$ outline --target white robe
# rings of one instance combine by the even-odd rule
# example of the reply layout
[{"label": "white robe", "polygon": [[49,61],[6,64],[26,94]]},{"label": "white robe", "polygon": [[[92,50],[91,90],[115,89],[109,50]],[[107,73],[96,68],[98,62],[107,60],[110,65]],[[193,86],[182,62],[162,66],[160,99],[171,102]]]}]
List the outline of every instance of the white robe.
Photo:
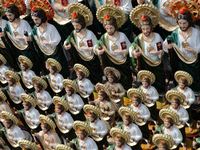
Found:
[{"label": "white robe", "polygon": [[50,94],[48,94],[50,93],[45,90],[44,89],[41,93],[37,93],[36,95],[37,99],[38,102],[38,98],[42,99],[42,102],[45,102],[45,105],[43,104],[40,105],[45,107],[46,105],[47,107],[51,105],[52,103],[52,98]]},{"label": "white robe", "polygon": [[[152,60],[158,60],[164,53],[164,51],[161,52],[163,53],[158,55],[153,55],[148,52],[147,49],[148,45],[151,44],[152,47],[153,45],[154,49],[153,51],[158,51],[157,47],[157,43],[161,42],[162,46],[162,50],[163,50],[163,40],[159,34],[154,32],[152,32],[155,36],[154,42],[153,40],[151,43],[149,42],[147,42],[143,40],[143,44],[144,52],[145,55]],[[130,57],[134,57],[133,54],[133,50],[130,46],[129,51],[129,55]],[[138,36],[142,36],[142,34],[141,34]]]},{"label": "white robe", "polygon": [[10,112],[12,115],[13,113],[9,106],[6,102],[4,102],[0,104],[0,112],[5,111]]},{"label": "white robe", "polygon": [[31,109],[27,111],[23,111],[25,112],[25,117],[30,119],[30,122],[35,125],[39,125],[40,123],[39,118],[40,114],[38,110],[32,107],[33,108],[29,108]]},{"label": "white robe", "polygon": [[[142,87],[141,88],[142,92],[149,95],[148,96],[151,100],[152,98],[154,103],[155,102],[159,99],[159,95],[155,87],[154,87],[150,85],[147,89],[146,89]],[[147,102],[152,103],[152,101],[146,99]]]},{"label": "white robe", "polygon": [[13,142],[18,143],[19,140],[25,139],[25,135],[24,134],[20,128],[18,126],[14,125],[11,129],[7,129],[6,132],[7,136],[9,137],[13,137],[13,139],[14,137]]},{"label": "white robe", "polygon": [[56,114],[57,118],[58,123],[59,122],[62,121],[63,125],[66,126],[68,127],[66,128],[70,130],[73,126],[74,121],[72,117],[68,112],[64,112],[63,116]]},{"label": "white robe", "polygon": [[1,79],[2,80],[6,81],[7,84],[6,78],[4,73],[6,70],[10,70],[9,69],[6,65],[2,64],[0,67],[0,71]]},{"label": "white robe", "polygon": [[[187,87],[183,90],[182,90],[179,88],[177,88],[177,90],[185,95],[186,99],[186,100],[190,101],[187,103],[190,105],[194,103],[195,101],[195,95],[192,89],[188,87]],[[185,104],[186,104],[186,103],[185,102]]]},{"label": "white robe", "polygon": [[85,141],[81,141],[79,138],[79,143],[78,147],[79,145],[79,150],[82,150],[81,146],[85,146],[85,150],[98,150],[98,148],[95,142],[92,138],[88,137],[87,137],[83,140]]},{"label": "white robe", "polygon": [[1,18],[0,20],[1,22],[0,26],[2,29],[2,31],[5,26],[6,26],[7,22],[6,20]]},{"label": "white robe", "polygon": [[118,148],[115,146],[116,147],[112,150],[132,150],[131,147],[126,144],[125,144],[120,148]]},{"label": "white robe", "polygon": [[[9,91],[11,95],[12,98],[16,100],[17,101],[21,101],[21,94],[26,92],[24,90],[20,85],[16,84],[15,85],[14,87],[10,87],[9,85]],[[18,97],[14,97],[12,95],[14,95]]]},{"label": "white robe", "polygon": [[[139,108],[135,107],[134,106],[132,103],[131,108],[132,108],[134,112],[139,113],[138,117],[139,116],[140,117],[144,117],[144,121],[146,121],[150,119],[150,112],[148,108],[143,104],[140,104]],[[143,120],[139,119],[137,119],[141,121]]]},{"label": "white robe", "polygon": [[[57,74],[54,76],[50,75],[49,78],[50,76],[51,83],[53,83],[54,82],[57,88],[58,87],[61,91],[63,88],[62,80],[63,81],[64,80],[63,76],[59,73],[55,73]],[[54,84],[52,84],[52,85],[53,85]]]},{"label": "white robe", "polygon": [[[81,110],[83,108],[84,104],[84,103],[81,97],[77,94],[73,94],[73,95],[69,97],[68,95],[67,97],[67,101],[70,107],[71,108],[75,110],[76,111],[75,109]],[[73,104],[73,107],[70,106],[70,103]]]},{"label": "white robe", "polygon": [[[31,82],[31,85],[33,85],[32,80],[31,80],[33,76],[36,76],[35,72],[31,70],[26,71],[28,72],[24,71],[22,71],[22,75],[24,80],[29,86]],[[27,80],[26,82],[25,80],[26,78]]]},{"label": "white robe", "polygon": [[[58,44],[59,44],[61,40],[61,36],[60,35],[55,27],[56,26],[50,25],[52,24],[47,23],[47,27],[46,32],[45,32],[42,34],[40,32],[38,27],[37,30],[37,37],[38,37],[40,42],[43,47],[44,48],[48,50],[50,50],[55,49]],[[42,42],[40,37],[41,35],[45,38],[46,41],[51,43],[51,45],[46,45],[42,43],[44,42]]]},{"label": "white robe", "polygon": [[95,130],[97,134],[92,133],[96,136],[98,136],[99,133],[100,135],[100,137],[104,137],[108,132],[108,130],[106,126],[101,120],[97,119],[97,121],[96,119],[94,123],[91,123],[90,121],[89,125],[94,129],[95,129]]},{"label": "white robe", "polygon": [[[90,80],[86,78],[84,78],[84,79],[80,81],[81,80],[77,80],[77,84],[78,84],[80,90],[80,86],[82,86],[85,91],[86,91],[88,92],[83,92],[85,95],[90,95],[94,90],[94,86]],[[82,92],[81,90],[79,91]]]},{"label": "white robe", "polygon": [[175,126],[171,126],[170,130],[168,130],[165,128],[163,133],[166,135],[170,135],[175,142],[175,145],[177,145],[181,143],[183,139],[183,137],[179,129]]},{"label": "white robe", "polygon": [[25,44],[25,41],[23,40],[19,40],[14,36],[13,31],[20,33],[19,34],[19,36],[24,37],[24,31],[27,31],[29,34],[32,30],[32,29],[28,22],[22,19],[20,19],[20,24],[15,30],[13,27],[11,23],[9,22],[8,21],[11,32],[11,35],[17,42],[21,44]]}]

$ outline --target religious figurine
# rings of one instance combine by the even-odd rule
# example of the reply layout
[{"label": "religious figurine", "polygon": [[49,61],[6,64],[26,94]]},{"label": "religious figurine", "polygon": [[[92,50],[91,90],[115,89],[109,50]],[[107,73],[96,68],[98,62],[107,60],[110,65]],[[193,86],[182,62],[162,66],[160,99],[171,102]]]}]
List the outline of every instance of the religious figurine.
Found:
[{"label": "religious figurine", "polygon": [[7,82],[6,78],[4,74],[6,70],[10,70],[9,69],[6,65],[7,61],[4,56],[0,54],[0,81],[2,86],[3,84],[3,86],[7,84]]},{"label": "religious figurine", "polygon": [[35,72],[30,69],[34,66],[33,65],[32,61],[28,58],[22,55],[21,54],[18,58],[18,60],[20,64],[21,70],[20,75],[22,80],[24,84],[27,89],[32,90],[33,88],[33,84],[31,80],[33,76],[36,76]]},{"label": "religious figurine", "polygon": [[158,148],[157,150],[170,150],[173,146],[175,143],[171,136],[169,135],[159,134],[155,134],[154,136],[153,134],[152,141]]},{"label": "religious figurine", "polygon": [[142,150],[141,146],[141,142],[140,140],[141,140],[143,136],[141,131],[139,127],[134,123],[137,119],[137,113],[132,110],[131,108],[125,107],[121,107],[118,112],[119,112],[119,113],[122,118],[123,122],[117,125],[117,127],[123,129],[123,130],[128,132],[130,135],[130,140],[126,143],[133,149],[138,150]]},{"label": "religious figurine", "polygon": [[124,102],[123,96],[124,97],[125,95],[125,90],[121,84],[117,82],[119,81],[117,80],[120,80],[121,76],[120,72],[114,68],[112,67],[107,67],[104,69],[104,73],[108,80],[105,84],[105,87],[107,91],[109,98],[115,107],[116,111],[122,106],[123,106]]},{"label": "religious figurine", "polygon": [[136,123],[139,127],[143,134],[143,136],[149,147],[150,147],[150,142],[149,140],[150,136],[149,132],[148,125],[147,121],[149,120],[151,115],[149,110],[143,103],[142,105],[142,100],[144,103],[145,98],[145,94],[140,90],[138,89],[134,89],[132,88],[127,91],[127,95],[128,97],[132,102],[129,106],[133,111],[137,113],[137,118]]},{"label": "religious figurine", "polygon": [[126,90],[128,90],[132,85],[132,81],[131,83],[132,78],[131,76],[130,61],[128,55],[128,50],[131,44],[130,42],[124,33],[118,31],[118,27],[119,28],[123,25],[125,20],[125,16],[123,12],[120,8],[113,5],[104,5],[99,8],[96,14],[98,19],[103,25],[106,30],[106,33],[102,35],[101,39],[97,42],[94,48],[94,50],[95,54],[100,56],[103,69],[108,66],[109,66],[113,67],[119,71],[123,77],[119,81]]},{"label": "religious figurine", "polygon": [[47,22],[47,21],[52,19],[54,15],[54,11],[50,3],[46,0],[38,0],[36,4],[34,0],[30,0],[29,2],[29,6],[31,9],[31,16],[35,24],[35,25],[31,33],[31,39],[30,36],[25,37],[27,41],[32,41],[39,58],[41,64],[45,66],[45,62],[48,58],[52,58],[55,59],[61,64],[62,68],[61,72],[60,73],[64,76],[62,77],[67,78],[69,76],[69,72],[67,60],[66,60],[61,43],[61,38],[56,28],[52,25]]},{"label": "religious figurine", "polygon": [[91,129],[87,123],[80,121],[75,121],[73,125],[73,127],[77,134],[77,138],[73,139],[70,143],[67,143],[72,146],[75,146],[75,149],[82,150],[98,150],[98,148],[95,142],[92,138],[91,138],[87,136],[91,135],[92,130]]},{"label": "religious figurine", "polygon": [[15,149],[17,150],[17,147],[19,147],[18,142],[19,140],[26,139],[24,132],[18,127],[18,120],[13,114],[6,111],[2,111],[0,115],[1,116],[1,120],[3,123],[5,127],[1,129],[1,136],[11,149]]},{"label": "religious figurine", "polygon": [[27,94],[23,93],[21,94],[21,98],[23,102],[22,104],[24,108],[21,110],[17,111],[18,115],[19,113],[20,118],[22,121],[24,125],[29,131],[32,130],[35,132],[39,132],[39,125],[40,123],[39,118],[40,114],[38,110],[35,108],[36,104],[36,102],[34,98]]},{"label": "religious figurine", "polygon": [[[165,96],[167,100],[172,104],[168,106],[168,110],[169,109],[173,111],[178,114],[179,118],[179,123],[178,121],[177,126],[181,132],[183,137],[183,143],[187,142],[186,141],[185,125],[189,119],[189,117],[188,113],[185,109],[185,108],[180,105],[185,101],[185,97],[184,94],[183,94],[179,92],[174,90],[171,90],[167,92]],[[191,126],[190,124],[189,126]]]},{"label": "religious figurine", "polygon": [[20,147],[21,148],[23,149],[21,150],[38,150],[38,149],[37,145],[30,141],[26,140],[19,140],[18,143]]},{"label": "religious figurine", "polygon": [[73,81],[69,79],[64,79],[63,82],[63,87],[65,87],[66,94],[63,97],[67,102],[69,106],[69,110],[74,120],[80,120],[84,121],[85,119],[84,113],[82,109],[84,105],[84,103],[81,97],[77,94],[76,94],[79,90],[78,85]]},{"label": "religious figurine", "polygon": [[163,120],[164,124],[163,123],[160,127],[156,127],[156,132],[166,135],[170,135],[171,137],[174,141],[174,146],[173,144],[172,149],[176,149],[178,150],[179,148],[180,147],[178,145],[182,142],[183,138],[183,137],[180,131],[174,124],[177,124],[179,120],[178,114],[173,111],[168,109],[161,109],[159,113],[159,117]]},{"label": "religious figurine", "polygon": [[97,83],[95,87],[95,88],[98,93],[98,99],[94,100],[94,104],[99,108],[102,114],[101,116],[101,120],[103,121],[109,131],[111,128],[111,127],[115,125],[115,119],[116,109],[112,103],[109,99],[108,95],[108,91],[106,90],[105,85],[101,84],[102,83]]},{"label": "religious figurine", "polygon": [[41,123],[41,128],[42,130],[40,132],[36,133],[33,134],[33,136],[38,138],[41,142],[42,143],[45,150],[55,150],[56,146],[59,144],[61,144],[61,141],[58,135],[55,131],[56,126],[54,122],[49,118],[47,116],[41,115],[40,114],[39,119]]},{"label": "religious figurine", "polygon": [[119,150],[117,149],[124,150],[132,150],[132,148],[125,143],[128,143],[130,139],[130,137],[129,133],[121,129],[115,127],[110,130],[110,134],[114,140],[115,143],[107,148],[107,150]]},{"label": "religious figurine", "polygon": [[[194,11],[196,6],[197,5],[198,5],[196,1],[192,1],[192,2],[187,0],[183,3],[177,0],[172,1],[169,8],[170,12],[172,15],[177,21],[177,23],[179,27],[175,30],[174,30],[170,36],[168,36],[164,43],[164,48],[165,52],[169,53],[170,57],[170,59],[173,75],[176,71],[180,70],[188,72],[193,78],[194,81],[190,86],[191,89],[196,92],[199,92],[200,87],[199,74],[199,66],[198,55],[200,51],[200,31],[197,29],[192,27],[193,22],[197,21],[198,19],[198,15],[196,15],[196,11]],[[191,5],[186,5],[187,3],[188,1]],[[192,6],[194,9],[190,9]],[[196,9],[198,11],[199,13],[199,9]],[[179,6],[178,8],[176,7]]]},{"label": "religious figurine", "polygon": [[1,91],[0,92],[0,112],[5,111],[12,113],[13,113],[11,110],[9,105],[7,104],[9,103],[6,103],[7,98],[5,94]]},{"label": "religious figurine", "polygon": [[103,121],[100,120],[99,117],[100,119],[102,114],[99,108],[95,106],[87,104],[86,104],[83,109],[86,114],[88,118],[88,120],[86,120],[86,122],[92,129],[91,137],[94,139],[99,149],[103,149],[102,148],[103,145],[108,146],[107,136],[106,136],[108,132],[108,130],[106,126]]},{"label": "religious figurine", "polygon": [[33,76],[35,77],[32,77],[32,81],[34,85],[35,93],[34,91],[33,95],[36,99],[37,103],[37,105],[42,112],[44,113],[44,111],[52,112],[53,111],[52,108],[53,110],[52,106],[53,108],[52,102],[52,98],[48,91],[44,90],[47,88],[47,84],[45,80],[37,76]]},{"label": "religious figurine", "polygon": [[89,78],[93,84],[95,84],[102,81],[102,76],[103,74],[98,57],[94,54],[93,48],[97,41],[97,39],[94,33],[86,28],[88,26],[92,24],[93,20],[93,16],[91,12],[86,6],[79,3],[73,3],[68,6],[68,15],[72,17],[71,22],[74,28],[74,29],[65,41],[64,44],[64,48],[69,52],[71,59],[72,63],[79,63],[87,67],[90,73]]},{"label": "religious figurine", "polygon": [[17,73],[13,71],[7,70],[6,70],[4,74],[7,79],[8,85],[6,88],[7,93],[10,99],[9,98],[9,102],[11,106],[16,108],[17,110],[21,110],[22,108],[21,101],[22,103],[21,97],[20,97],[22,93],[25,93],[24,89],[17,83],[21,80],[20,79]]},{"label": "religious figurine", "polygon": [[156,105],[156,101],[159,99],[159,95],[155,87],[151,85],[155,82],[156,78],[155,75],[151,72],[146,70],[142,70],[138,72],[137,76],[139,80],[142,84],[139,88],[145,95],[145,99],[144,103],[148,108],[151,114],[151,118],[152,118],[155,124],[157,124],[158,117],[158,113]]},{"label": "religious figurine", "polygon": [[[93,92],[94,90],[94,86],[91,82],[87,77],[88,77],[90,73],[88,69],[84,66],[80,64],[75,64],[73,68],[74,68],[75,71],[77,76],[77,80],[76,81],[78,85],[79,89],[79,94],[84,98],[88,98]],[[86,103],[88,102],[84,99],[84,102]]]},{"label": "religious figurine", "polygon": [[75,133],[72,127],[73,127],[74,120],[71,115],[67,112],[69,108],[69,106],[67,102],[67,100],[66,102],[63,98],[56,96],[53,97],[53,102],[55,106],[55,113],[54,113],[49,117],[52,117],[58,128],[57,132],[58,134],[66,139],[67,137],[70,141],[71,140],[74,138],[75,138]]},{"label": "religious figurine", "polygon": [[47,63],[47,67],[50,73],[49,74],[47,77],[48,82],[50,86],[54,93],[55,92],[57,94],[61,92],[62,92],[63,88],[63,84],[62,83],[64,79],[62,75],[59,73],[62,69],[62,67],[60,63],[54,59],[50,58],[48,58],[46,62]]},{"label": "religious figurine", "polygon": [[[137,27],[141,29],[142,33],[137,36],[132,44],[129,49],[129,53],[132,60],[131,62],[135,62],[133,60],[135,57],[137,60],[137,69],[138,71],[143,70],[148,70],[152,72],[156,77],[155,83],[153,85],[158,91],[159,93],[164,92],[165,92],[165,78],[164,69],[162,61],[162,57],[164,53],[162,43],[163,45],[163,41],[161,37],[158,33],[153,32],[153,28],[158,24],[159,18],[159,13],[157,9],[153,6],[151,5],[144,4],[138,6],[133,9],[130,15],[131,16],[131,20]],[[147,15],[150,14],[152,15]]]}]

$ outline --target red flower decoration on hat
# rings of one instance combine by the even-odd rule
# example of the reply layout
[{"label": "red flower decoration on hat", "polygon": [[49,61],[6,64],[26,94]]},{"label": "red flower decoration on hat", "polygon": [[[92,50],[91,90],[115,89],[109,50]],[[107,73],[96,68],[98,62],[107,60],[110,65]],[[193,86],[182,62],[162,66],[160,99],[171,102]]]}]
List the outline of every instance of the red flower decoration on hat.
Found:
[{"label": "red flower decoration on hat", "polygon": [[90,110],[88,113],[89,114],[91,114]]},{"label": "red flower decoration on hat", "polygon": [[118,134],[117,136],[116,134],[116,138],[119,138]]},{"label": "red flower decoration on hat", "polygon": [[173,100],[175,100],[175,97],[173,97]]},{"label": "red flower decoration on hat", "polygon": [[81,128],[78,128],[78,131],[81,131]]},{"label": "red flower decoration on hat", "polygon": [[24,103],[27,101],[23,100]]},{"label": "red flower decoration on hat", "polygon": [[124,114],[124,118],[125,117],[128,115]]},{"label": "red flower decoration on hat", "polygon": [[101,90],[99,90],[99,93],[101,93]]},{"label": "red flower decoration on hat", "polygon": [[179,10],[179,13],[183,15],[184,14],[187,12],[186,9],[183,8]]},{"label": "red flower decoration on hat", "polygon": [[160,145],[163,145],[163,142],[160,142]]},{"label": "red flower decoration on hat", "polygon": [[31,9],[31,11],[36,12],[37,10],[37,9],[34,5]]},{"label": "red flower decoration on hat", "polygon": [[67,85],[66,88],[69,88]]},{"label": "red flower decoration on hat", "polygon": [[4,118],[4,122],[5,121],[8,119]]},{"label": "red flower decoration on hat", "polygon": [[168,119],[168,116],[166,116],[165,119]]},{"label": "red flower decoration on hat", "polygon": [[56,106],[58,106],[58,103],[56,103]]},{"label": "red flower decoration on hat", "polygon": [[42,125],[44,125],[44,121],[42,121]]},{"label": "red flower decoration on hat", "polygon": [[49,64],[50,68],[52,65],[53,64]]},{"label": "red flower decoration on hat", "polygon": [[180,81],[184,80],[182,79],[184,78],[180,78]]},{"label": "red flower decoration on hat", "polygon": [[133,99],[134,98],[137,96],[133,95]]},{"label": "red flower decoration on hat", "polygon": [[7,76],[8,79],[11,77]]},{"label": "red flower decoration on hat", "polygon": [[10,6],[10,4],[8,2],[4,4],[4,7],[9,8]]},{"label": "red flower decoration on hat", "polygon": [[108,21],[109,19],[110,21],[110,17],[107,13],[107,15],[105,15],[104,19]]},{"label": "red flower decoration on hat", "polygon": [[78,15],[75,11],[72,15],[72,18],[77,18],[78,16]]},{"label": "red flower decoration on hat", "polygon": [[110,76],[111,76],[111,73],[107,74]]},{"label": "red flower decoration on hat", "polygon": [[77,74],[78,73],[81,71],[77,70]]},{"label": "red flower decoration on hat", "polygon": [[37,83],[38,82],[34,82],[35,86]]},{"label": "red flower decoration on hat", "polygon": [[146,19],[146,16],[144,14],[140,19],[143,21],[147,20]]},{"label": "red flower decoration on hat", "polygon": [[21,63],[22,65],[23,61],[21,61]]},{"label": "red flower decoration on hat", "polygon": [[145,77],[143,77],[143,80],[145,80]]}]

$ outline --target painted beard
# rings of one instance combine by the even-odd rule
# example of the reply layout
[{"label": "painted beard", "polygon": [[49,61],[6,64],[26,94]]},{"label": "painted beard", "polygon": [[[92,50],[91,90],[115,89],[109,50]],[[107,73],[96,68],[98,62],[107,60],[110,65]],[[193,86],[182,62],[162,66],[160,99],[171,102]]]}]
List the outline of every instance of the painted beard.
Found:
[{"label": "painted beard", "polygon": [[76,33],[82,32],[80,31],[84,28],[80,27],[82,28],[74,30],[76,31]]},{"label": "painted beard", "polygon": [[38,24],[36,24],[36,28],[37,27],[41,26],[42,22],[42,21]]},{"label": "painted beard", "polygon": [[189,25],[185,28],[181,28],[180,26],[181,31],[183,31],[184,32],[188,30],[190,26]]},{"label": "painted beard", "polygon": [[108,35],[113,36],[115,32],[116,31],[112,32],[108,32],[107,31]]},{"label": "painted beard", "polygon": [[152,32],[148,32],[143,34],[146,36],[147,38],[151,33]]},{"label": "painted beard", "polygon": [[16,17],[15,17],[11,20],[9,20],[11,23],[15,21]]}]

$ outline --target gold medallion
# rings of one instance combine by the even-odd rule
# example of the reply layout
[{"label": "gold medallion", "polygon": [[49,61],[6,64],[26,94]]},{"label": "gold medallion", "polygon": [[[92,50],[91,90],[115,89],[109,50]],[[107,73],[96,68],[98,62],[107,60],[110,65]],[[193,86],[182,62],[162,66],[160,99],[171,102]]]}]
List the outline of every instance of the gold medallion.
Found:
[{"label": "gold medallion", "polygon": [[118,46],[114,43],[111,47],[112,51],[114,51],[118,49]]},{"label": "gold medallion", "polygon": [[80,41],[79,44],[80,47],[85,46],[84,42],[82,41]]},{"label": "gold medallion", "polygon": [[189,43],[185,41],[183,41],[182,44],[183,48],[185,48],[189,47]]},{"label": "gold medallion", "polygon": [[150,43],[147,47],[147,51],[150,52],[153,50],[154,50],[154,48]]},{"label": "gold medallion", "polygon": [[40,37],[41,41],[45,41],[45,37],[41,35]]},{"label": "gold medallion", "polygon": [[14,36],[17,37],[19,34],[17,31],[13,31]]}]

